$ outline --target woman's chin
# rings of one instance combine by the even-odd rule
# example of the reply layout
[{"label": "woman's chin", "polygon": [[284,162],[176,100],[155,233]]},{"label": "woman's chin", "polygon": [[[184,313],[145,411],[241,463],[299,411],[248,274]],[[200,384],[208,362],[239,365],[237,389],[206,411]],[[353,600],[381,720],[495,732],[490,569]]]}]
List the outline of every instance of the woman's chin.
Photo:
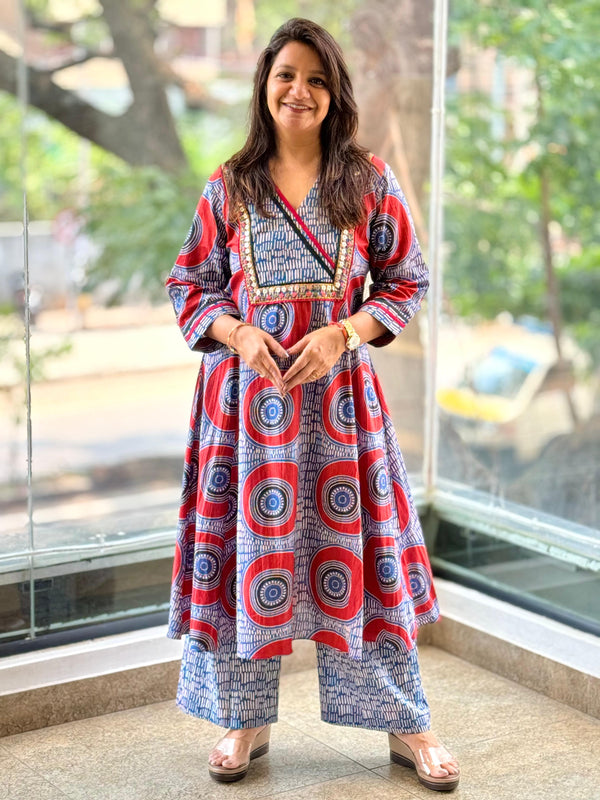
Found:
[{"label": "woman's chin", "polygon": [[321,125],[316,125],[308,120],[299,116],[289,117],[278,120],[275,127],[282,133],[300,133],[304,135],[309,135],[313,133],[317,135]]}]

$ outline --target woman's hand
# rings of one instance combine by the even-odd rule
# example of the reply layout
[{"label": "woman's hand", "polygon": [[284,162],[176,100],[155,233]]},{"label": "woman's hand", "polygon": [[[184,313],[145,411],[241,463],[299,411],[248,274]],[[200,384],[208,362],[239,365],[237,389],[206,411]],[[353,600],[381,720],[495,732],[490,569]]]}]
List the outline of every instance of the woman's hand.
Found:
[{"label": "woman's hand", "polygon": [[283,396],[285,388],[282,376],[278,366],[270,354],[271,351],[284,358],[288,356],[287,352],[277,340],[265,331],[255,326],[249,324],[242,326],[238,325],[231,333],[231,343],[244,361],[262,377],[269,378]]},{"label": "woman's hand", "polygon": [[287,371],[283,380],[286,391],[290,391],[296,385],[316,380],[326,374],[338,360],[340,356],[345,350],[345,337],[343,331],[337,326],[329,325],[310,332],[288,349],[289,354],[302,353]]}]

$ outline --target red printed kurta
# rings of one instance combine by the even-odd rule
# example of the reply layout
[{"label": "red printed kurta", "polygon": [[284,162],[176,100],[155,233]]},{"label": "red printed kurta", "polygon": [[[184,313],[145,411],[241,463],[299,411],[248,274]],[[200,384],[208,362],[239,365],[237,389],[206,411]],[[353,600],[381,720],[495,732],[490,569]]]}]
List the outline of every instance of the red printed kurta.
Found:
[{"label": "red printed kurta", "polygon": [[[206,330],[220,314],[231,314],[267,331],[286,348],[311,331],[362,310],[384,323],[388,331],[369,344],[382,347],[394,339],[417,310],[428,285],[428,276],[406,201],[390,166],[373,157],[371,190],[365,197],[368,221],[350,231],[332,227],[319,200],[318,180],[297,211],[336,266],[328,273],[310,251],[301,231],[292,229],[275,203],[268,205],[273,217],[261,217],[250,203],[235,226],[228,223],[228,199],[221,167],[211,176],[199,201],[191,228],[166,284],[188,346],[203,353],[192,406],[174,562],[168,637],[177,639],[187,632],[205,650],[217,650],[222,643],[237,642],[237,656],[250,659],[290,653],[293,639],[321,641],[360,660],[363,641],[377,641],[405,650],[413,648],[419,626],[440,617],[429,560],[392,420],[366,343],[353,352],[344,352],[328,374],[281,397],[275,387],[222,344],[206,335]],[[283,374],[299,356],[273,356]],[[366,299],[363,286],[369,272],[373,281]]]}]

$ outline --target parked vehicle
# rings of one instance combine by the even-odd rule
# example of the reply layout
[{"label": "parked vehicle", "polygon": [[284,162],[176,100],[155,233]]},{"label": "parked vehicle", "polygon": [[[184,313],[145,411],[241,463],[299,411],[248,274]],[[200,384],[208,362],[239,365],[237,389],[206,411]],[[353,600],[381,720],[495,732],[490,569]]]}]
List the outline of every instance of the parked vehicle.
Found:
[{"label": "parked vehicle", "polygon": [[590,359],[574,342],[566,336],[562,344],[563,361],[559,363],[554,338],[550,333],[513,324],[507,336],[506,325],[502,326],[500,338],[486,352],[464,366],[462,377],[455,386],[442,386],[436,396],[442,413],[446,414],[463,441],[477,450],[490,454],[511,456],[518,462],[528,462],[537,459],[546,445],[557,436],[573,431],[577,422],[589,419],[594,409],[594,382],[589,376]]}]

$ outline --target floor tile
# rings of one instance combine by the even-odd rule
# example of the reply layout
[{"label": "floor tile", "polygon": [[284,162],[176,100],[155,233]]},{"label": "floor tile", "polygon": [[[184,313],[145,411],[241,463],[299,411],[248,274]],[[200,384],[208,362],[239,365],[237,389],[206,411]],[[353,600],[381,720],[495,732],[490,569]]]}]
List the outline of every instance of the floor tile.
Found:
[{"label": "floor tile", "polygon": [[[146,800],[177,800],[222,798],[223,787],[209,777],[206,764],[208,752],[222,733],[222,729],[204,721],[188,717],[171,703],[160,703],[152,706],[120,712],[89,720],[78,721],[40,731],[27,732],[3,740],[10,753],[75,800],[130,800],[137,797]],[[285,723],[280,722],[273,726],[271,750],[268,754],[252,763],[251,772],[236,788],[236,800],[258,797],[360,772],[363,767]]]},{"label": "floor tile", "polygon": [[522,731],[550,724],[568,718],[575,710],[535,691],[436,648],[424,647],[420,649],[420,663],[424,690],[431,709],[432,728],[447,747],[468,747],[474,742],[509,734],[518,729]]},{"label": "floor tile", "polygon": [[382,732],[358,728],[338,726],[321,721],[317,670],[313,670],[282,677],[280,685],[279,719],[300,730],[361,765],[369,769],[389,763],[389,750],[387,746],[387,735]]},{"label": "floor tile", "polygon": [[[453,800],[563,800],[568,797],[577,800],[600,800],[600,784],[598,780],[598,767],[600,763],[597,744],[600,739],[600,722],[575,711],[571,720],[533,727],[516,735],[507,735],[473,743],[455,754],[459,760],[461,771],[460,785],[452,793]],[[375,769],[376,773],[425,800],[431,800],[431,791],[418,782],[414,770],[394,764]]]},{"label": "floor tile", "polygon": [[360,800],[375,798],[379,800],[415,800],[415,796],[407,791],[371,772],[366,771],[355,774],[289,791],[267,796],[263,800],[271,799],[276,800],[315,800]]},{"label": "floor tile", "polygon": [[44,800],[66,800],[67,796],[53,785],[12,755],[5,749],[0,749],[0,799],[5,800],[31,800],[31,798],[44,798]]},{"label": "floor tile", "polygon": [[[270,753],[252,762],[248,777],[230,789],[209,779],[206,762],[208,753],[224,730],[188,715],[168,701],[0,738],[0,800],[166,800],[221,800],[228,790],[239,800],[266,798],[332,800],[350,800],[356,796],[381,800],[432,800],[433,793],[418,783],[414,770],[390,763],[386,733],[332,725],[321,721],[317,670],[281,675],[279,722],[273,725]],[[460,786],[448,796],[459,800],[600,800],[599,761],[600,721],[441,650],[427,645],[420,647],[420,660],[425,690],[432,708],[432,728],[458,759],[462,771]]]}]

